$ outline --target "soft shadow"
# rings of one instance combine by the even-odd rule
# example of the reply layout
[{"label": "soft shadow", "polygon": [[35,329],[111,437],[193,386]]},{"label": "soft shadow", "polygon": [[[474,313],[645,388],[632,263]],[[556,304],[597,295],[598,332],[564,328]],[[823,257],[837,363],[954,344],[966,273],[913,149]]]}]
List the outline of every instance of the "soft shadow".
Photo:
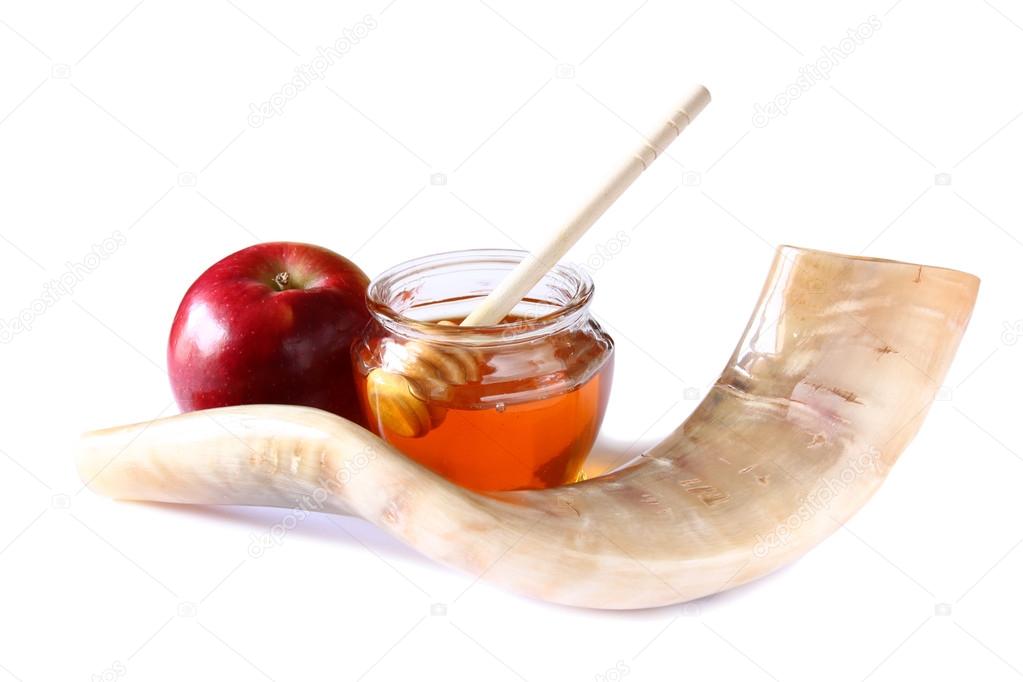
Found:
[{"label": "soft shadow", "polygon": [[370,523],[359,518],[316,512],[303,513],[293,510],[269,507],[221,506],[193,505],[151,502],[132,502],[137,504],[224,523],[244,526],[252,531],[252,535],[262,538],[287,517],[294,517],[287,524],[287,536],[350,546],[360,546],[382,557],[433,563],[417,551],[394,538]]},{"label": "soft shadow", "polygon": [[[288,531],[288,535],[333,544],[340,543],[351,547],[360,546],[384,558],[416,561],[430,565],[437,565],[432,560],[394,538],[370,523],[358,518],[315,512],[311,512]],[[663,621],[665,617],[696,617],[728,605],[781,576],[794,562],[751,582],[688,602],[648,608],[625,610],[602,609],[562,605],[543,601],[537,598],[510,592],[485,581],[479,587],[530,602],[542,609],[565,614],[598,614],[604,617],[637,622]],[[255,535],[262,536],[289,514],[290,510],[266,507],[217,506],[191,505],[151,502],[130,502],[176,514],[185,514],[211,521],[243,526],[252,530]],[[628,453],[630,449],[626,443],[622,449],[609,449],[611,455]]]}]

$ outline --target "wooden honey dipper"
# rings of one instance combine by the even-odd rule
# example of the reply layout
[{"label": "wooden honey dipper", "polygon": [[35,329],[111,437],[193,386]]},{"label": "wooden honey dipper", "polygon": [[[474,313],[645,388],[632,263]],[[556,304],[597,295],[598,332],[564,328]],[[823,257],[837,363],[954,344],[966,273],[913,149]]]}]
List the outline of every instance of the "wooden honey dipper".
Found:
[{"label": "wooden honey dipper", "polygon": [[[667,120],[604,183],[588,202],[539,249],[527,255],[495,289],[461,322],[461,326],[491,326],[500,323],[522,299],[644,171],[658,158],[710,101],[710,93],[704,86],[696,86],[682,101]],[[426,398],[426,389],[440,384],[454,385],[480,380],[479,366],[472,351],[455,347],[441,347],[413,341],[404,345],[405,371],[401,374],[378,368],[371,371],[367,378],[366,392],[369,405],[379,423],[395,434],[406,437],[420,437],[438,425],[444,414],[443,408],[432,406]],[[441,325],[454,325],[449,321],[441,321]]]}]

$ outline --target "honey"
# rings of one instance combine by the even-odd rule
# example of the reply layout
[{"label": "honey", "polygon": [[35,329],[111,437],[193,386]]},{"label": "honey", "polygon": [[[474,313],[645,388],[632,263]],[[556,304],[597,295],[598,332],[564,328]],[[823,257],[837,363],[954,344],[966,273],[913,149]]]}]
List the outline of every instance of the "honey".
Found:
[{"label": "honey", "polygon": [[[515,251],[475,251],[441,255],[399,266],[370,285],[369,304],[375,320],[353,349],[356,381],[364,413],[371,429],[408,456],[459,485],[484,491],[550,487],[576,481],[598,432],[608,401],[613,371],[613,342],[587,314],[593,285],[583,273],[561,266],[554,269],[506,320],[492,327],[461,327],[450,324],[461,320],[523,255]],[[367,386],[376,369],[407,382],[409,396],[426,418],[426,428],[412,429],[373,402],[377,395]],[[454,358],[461,364],[455,372],[450,369]]]}]

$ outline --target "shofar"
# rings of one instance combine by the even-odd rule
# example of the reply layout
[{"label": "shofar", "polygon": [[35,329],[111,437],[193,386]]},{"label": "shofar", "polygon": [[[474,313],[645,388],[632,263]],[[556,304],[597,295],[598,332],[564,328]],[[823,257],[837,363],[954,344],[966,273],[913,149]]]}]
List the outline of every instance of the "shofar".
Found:
[{"label": "shofar", "polygon": [[455,486],[409,460],[374,435],[334,415],[303,407],[260,405],[203,411],[85,434],[78,460],[80,475],[95,492],[115,498],[197,504],[231,504],[313,508],[366,519],[434,559],[520,593],[563,604],[620,609],[650,607],[686,601],[754,580],[802,555],[853,515],[869,499],[921,424],[949,366],[973,308],[979,282],[974,276],[946,269],[781,246],[746,331],[723,374],[693,414],[666,439],[626,468],[581,483],[550,490],[479,494]]}]

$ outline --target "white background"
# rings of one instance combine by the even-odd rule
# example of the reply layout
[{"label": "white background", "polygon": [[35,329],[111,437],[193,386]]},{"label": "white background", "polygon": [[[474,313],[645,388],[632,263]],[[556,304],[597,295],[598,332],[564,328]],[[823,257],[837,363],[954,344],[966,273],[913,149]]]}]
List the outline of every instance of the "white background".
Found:
[{"label": "white background", "polygon": [[[647,680],[675,678],[804,680],[1014,679],[1023,675],[1020,631],[1023,513],[1019,380],[1023,359],[1021,148],[1023,141],[1023,10],[1009,0],[753,3],[646,0],[612,3],[421,2],[283,3],[254,0],[130,0],[104,3],[2,3],[0,16],[0,320],[28,319],[29,325],[0,344],[0,680],[328,679]],[[794,565],[762,581],[687,605],[632,613],[608,613],[557,607],[521,598],[436,566],[359,520],[310,517],[257,559],[247,551],[285,512],[228,508],[195,509],[110,502],[81,489],[70,460],[79,431],[174,413],[162,356],[174,308],[190,282],[214,260],[254,242],[289,238],[322,244],[355,259],[370,275],[409,257],[455,248],[536,245],[694,81],[714,92],[715,102],[576,248],[572,260],[595,263],[596,313],[618,341],[617,378],[596,464],[636,454],[680,421],[717,375],[746,321],[777,243],[954,266],[984,281],[972,324],[927,423],[875,498],[844,528]],[[249,124],[250,105],[269,100],[305,64],[368,14],[377,25],[358,45],[257,128]],[[872,14],[881,26],[834,65],[829,79],[798,87],[784,114],[754,126],[755,105],[772,101]],[[84,274],[76,264],[119,230],[126,242]],[[40,305],[47,283],[71,272],[74,289]]]}]

